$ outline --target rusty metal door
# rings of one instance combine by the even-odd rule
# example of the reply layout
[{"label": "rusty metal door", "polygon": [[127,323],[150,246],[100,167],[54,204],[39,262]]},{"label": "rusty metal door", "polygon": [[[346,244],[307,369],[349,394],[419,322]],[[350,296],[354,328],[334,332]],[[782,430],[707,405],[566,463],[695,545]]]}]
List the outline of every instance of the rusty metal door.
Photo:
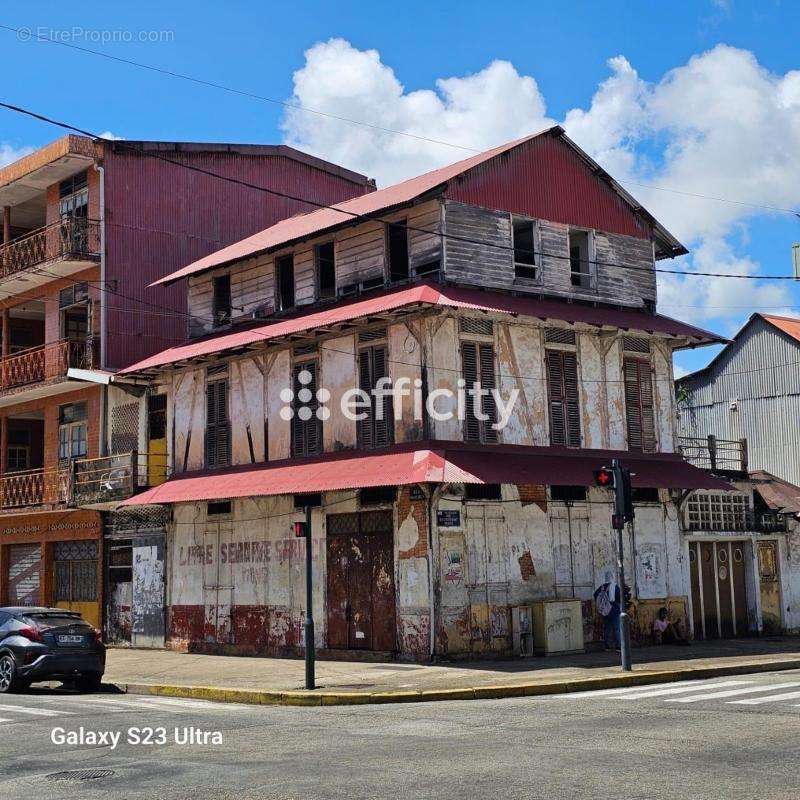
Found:
[{"label": "rusty metal door", "polygon": [[35,606],[40,605],[40,581],[41,547],[37,544],[30,545],[12,545],[9,549],[8,600],[10,606]]},{"label": "rusty metal door", "polygon": [[232,619],[233,589],[230,563],[222,565],[220,560],[221,544],[229,540],[231,533],[231,525],[228,521],[218,523],[207,523],[204,538],[204,552],[213,554],[203,564],[203,585],[205,610],[204,637],[207,642],[218,644],[230,644],[232,633]]},{"label": "rusty metal door", "polygon": [[697,640],[703,637],[703,612],[701,600],[699,577],[699,561],[698,554],[699,544],[692,541],[689,545],[690,578],[691,590],[692,616],[694,627],[694,636]]},{"label": "rusty metal door", "polygon": [[327,589],[328,647],[334,649],[392,651],[396,650],[394,568],[392,518],[391,512],[363,512],[327,516]]},{"label": "rusty metal door", "polygon": [[695,638],[713,639],[747,635],[749,628],[745,565],[745,541],[730,541],[690,543],[690,569]]},{"label": "rusty metal door", "polygon": [[719,603],[721,638],[732,638],[735,634],[735,629],[730,561],[730,542],[716,542],[715,546],[716,556],[716,572]]},{"label": "rusty metal door", "polygon": [[155,534],[134,539],[132,545],[132,629],[131,642],[134,647],[153,648],[160,648],[164,646],[165,633],[164,600],[164,536]]},{"label": "rusty metal door", "polygon": [[710,542],[702,542],[698,544],[700,559],[700,574],[702,589],[704,616],[704,638],[709,639],[719,638],[720,634],[717,609],[716,578],[714,543]]},{"label": "rusty metal door", "polygon": [[773,541],[758,542],[758,561],[763,630],[768,633],[778,633],[781,629],[781,606],[777,551],[777,543]]},{"label": "rusty metal door", "polygon": [[731,552],[730,567],[734,593],[734,616],[736,627],[736,636],[742,636],[747,635],[749,631],[748,608],[747,597],[745,563],[745,541],[733,541],[730,548]]}]

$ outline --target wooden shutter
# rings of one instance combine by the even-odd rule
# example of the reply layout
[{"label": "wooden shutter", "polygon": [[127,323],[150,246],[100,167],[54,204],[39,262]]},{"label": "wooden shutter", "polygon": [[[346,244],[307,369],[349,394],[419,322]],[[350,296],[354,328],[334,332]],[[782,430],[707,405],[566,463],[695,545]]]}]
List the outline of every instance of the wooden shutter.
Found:
[{"label": "wooden shutter", "polygon": [[548,397],[550,413],[551,444],[572,447],[580,447],[580,420],[576,353],[571,351],[546,350],[546,361],[548,385]]},{"label": "wooden shutter", "polygon": [[[482,389],[496,389],[494,365],[494,349],[492,344],[461,341],[462,363],[462,376],[466,385],[464,390],[469,391],[478,383]],[[466,400],[464,427],[464,440],[491,443],[498,442],[497,432],[491,425],[497,421],[497,411],[494,398],[490,396],[483,396],[480,410],[490,418],[482,421],[475,413],[475,398],[468,394]]]},{"label": "wooden shutter", "polygon": [[227,380],[214,380],[207,383],[206,453],[206,466],[211,467],[227,466],[230,462],[230,446],[231,442],[230,429],[228,418],[228,385]]},{"label": "wooden shutter", "polygon": [[366,412],[365,418],[357,421],[357,429],[358,447],[366,449],[385,446],[394,442],[394,418],[391,394],[382,398],[382,417],[378,419],[377,406],[378,398],[370,394],[381,379],[389,377],[387,348],[383,345],[362,348],[359,352],[359,388],[369,393],[371,402],[368,409],[361,409]]},{"label": "wooden shutter", "polygon": [[655,451],[656,445],[651,366],[647,360],[630,358],[624,360],[624,373],[626,410],[628,433],[628,449],[649,452]]},{"label": "wooden shutter", "polygon": [[[294,392],[292,426],[292,452],[294,456],[308,456],[320,454],[322,445],[322,422],[317,416],[318,402],[317,398],[318,382],[318,364],[313,361],[306,361],[294,365],[293,374],[293,384]],[[301,389],[308,389],[311,393],[311,399],[305,403],[299,400],[298,395]],[[312,377],[311,383],[304,384],[299,381],[299,374],[304,371],[308,371]],[[299,414],[299,410],[304,407],[310,411],[310,417],[304,421]]]}]

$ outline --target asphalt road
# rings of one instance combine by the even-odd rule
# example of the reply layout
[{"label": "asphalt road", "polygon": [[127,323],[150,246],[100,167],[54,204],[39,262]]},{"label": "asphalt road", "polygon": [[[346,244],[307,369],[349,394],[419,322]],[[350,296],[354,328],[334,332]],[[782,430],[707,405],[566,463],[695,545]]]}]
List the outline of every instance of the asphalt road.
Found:
[{"label": "asphalt road", "polygon": [[[800,733],[800,670],[543,698],[330,708],[251,707],[127,695],[81,695],[45,690],[0,698],[0,799],[100,798],[221,800],[229,798],[493,798],[626,798],[692,798],[795,798],[800,796],[800,772],[797,761]],[[80,731],[106,734],[106,741],[78,744],[52,741]],[[207,744],[175,742],[188,727],[209,733]],[[145,727],[156,729],[152,739],[166,738],[166,743],[134,744],[129,739],[146,737]],[[56,774],[74,770],[107,771],[92,778]]]}]

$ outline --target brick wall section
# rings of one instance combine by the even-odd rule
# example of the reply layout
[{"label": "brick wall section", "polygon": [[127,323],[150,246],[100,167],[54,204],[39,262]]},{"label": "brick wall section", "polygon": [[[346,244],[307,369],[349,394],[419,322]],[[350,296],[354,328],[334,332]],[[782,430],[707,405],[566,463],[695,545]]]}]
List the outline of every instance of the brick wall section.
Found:
[{"label": "brick wall section", "polygon": [[428,527],[427,504],[426,499],[416,500],[411,500],[411,490],[416,487],[405,486],[400,488],[397,501],[398,524],[402,524],[411,514],[416,522],[419,533],[418,541],[410,548],[398,553],[400,559],[426,556],[428,552]]}]

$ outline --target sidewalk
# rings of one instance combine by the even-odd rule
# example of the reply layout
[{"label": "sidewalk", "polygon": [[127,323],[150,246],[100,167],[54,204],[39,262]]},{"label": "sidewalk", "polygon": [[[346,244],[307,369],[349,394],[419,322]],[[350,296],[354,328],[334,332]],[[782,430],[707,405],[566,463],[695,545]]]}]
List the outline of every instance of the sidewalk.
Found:
[{"label": "sidewalk", "polygon": [[640,648],[633,650],[634,673],[623,674],[618,666],[618,653],[594,652],[580,655],[541,657],[503,661],[455,662],[427,665],[394,662],[379,663],[316,661],[317,691],[304,692],[304,661],[289,659],[232,657],[129,649],[109,649],[104,683],[116,685],[121,691],[201,698],[220,701],[296,705],[346,704],[480,698],[547,694],[753,672],[800,668],[800,638],[772,638],[697,642],[688,647],[671,646]]}]

